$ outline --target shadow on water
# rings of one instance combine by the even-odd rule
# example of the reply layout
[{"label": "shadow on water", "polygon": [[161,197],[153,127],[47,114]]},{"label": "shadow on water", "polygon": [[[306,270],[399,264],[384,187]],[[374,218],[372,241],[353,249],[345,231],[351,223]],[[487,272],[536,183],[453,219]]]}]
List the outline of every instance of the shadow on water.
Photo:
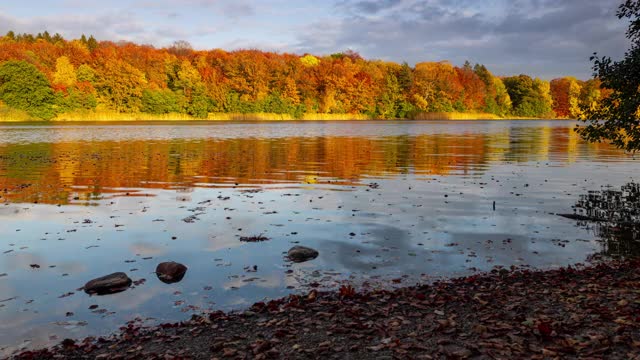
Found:
[{"label": "shadow on water", "polygon": [[606,257],[617,258],[636,257],[640,256],[640,183],[631,182],[616,189],[610,187],[597,191],[591,191],[585,195],[581,195],[574,207],[575,214],[565,216],[577,219],[580,226],[593,231],[595,235],[599,237],[603,249],[601,255]]}]

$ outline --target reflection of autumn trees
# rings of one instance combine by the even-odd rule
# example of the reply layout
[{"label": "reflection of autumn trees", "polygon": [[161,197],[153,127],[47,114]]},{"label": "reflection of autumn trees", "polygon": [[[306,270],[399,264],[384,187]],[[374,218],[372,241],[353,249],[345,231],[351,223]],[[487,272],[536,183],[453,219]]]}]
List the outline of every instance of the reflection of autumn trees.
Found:
[{"label": "reflection of autumn trees", "polygon": [[640,256],[640,183],[628,183],[619,189],[609,188],[599,191],[591,191],[585,195],[581,195],[575,206],[576,213],[581,217],[579,223],[586,227],[592,228],[601,240],[604,255],[614,257]]},{"label": "reflection of autumn trees", "polygon": [[433,134],[393,136],[376,138],[358,137],[315,137],[214,139],[199,141],[175,140],[171,141],[73,142],[22,144],[11,144],[0,146],[0,189],[7,189],[2,195],[10,201],[36,201],[50,203],[64,203],[79,195],[81,199],[122,189],[193,187],[226,184],[301,183],[311,178],[322,181],[338,181],[342,183],[358,183],[365,177],[391,177],[410,172],[418,176],[466,174],[482,172],[494,161],[515,161],[519,162],[548,160],[571,161],[577,152],[602,154],[614,150],[602,145],[575,143],[575,134],[568,128],[548,128],[516,127],[492,133]]}]

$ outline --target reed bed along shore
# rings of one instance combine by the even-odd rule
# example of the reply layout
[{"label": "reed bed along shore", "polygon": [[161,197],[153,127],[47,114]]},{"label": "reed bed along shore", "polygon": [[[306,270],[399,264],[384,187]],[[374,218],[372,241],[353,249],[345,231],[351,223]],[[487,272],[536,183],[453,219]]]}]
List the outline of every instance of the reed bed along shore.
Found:
[{"label": "reed bed along shore", "polygon": [[[496,115],[487,113],[434,112],[428,113],[419,113],[409,119],[381,119],[373,118],[365,114],[340,114],[318,113],[306,113],[300,119],[288,114],[264,113],[210,113],[207,118],[199,118],[183,113],[152,114],[148,113],[123,113],[108,111],[78,111],[60,114],[49,121],[56,122],[98,122],[149,121],[339,121],[372,120],[461,120],[465,121],[474,120],[532,120],[537,118],[500,117]],[[0,106],[0,122],[10,122],[43,121],[30,116],[27,112],[10,108],[5,106]]]},{"label": "reed bed along shore", "polygon": [[271,121],[320,120],[324,121],[345,120],[370,120],[370,116],[357,114],[316,114],[312,113],[306,114],[301,118],[295,118],[289,114],[263,113],[210,113],[207,118],[197,118],[187,114],[177,113],[160,114],[138,113],[97,112],[73,112],[58,115],[53,121]]},{"label": "reed bed along shore", "polygon": [[27,112],[20,110],[15,109],[0,105],[0,121],[13,122],[28,121],[32,120],[31,116]]},{"label": "reed bed along shore", "polygon": [[415,115],[414,118],[416,120],[502,120],[508,118],[502,118],[494,114],[484,113],[478,113],[444,112],[423,112]]}]

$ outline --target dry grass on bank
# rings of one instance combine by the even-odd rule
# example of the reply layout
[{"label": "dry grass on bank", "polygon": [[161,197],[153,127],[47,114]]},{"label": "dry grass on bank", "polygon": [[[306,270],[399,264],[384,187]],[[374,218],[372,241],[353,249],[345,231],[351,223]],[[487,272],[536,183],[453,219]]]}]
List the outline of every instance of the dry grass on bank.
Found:
[{"label": "dry grass on bank", "polygon": [[168,121],[191,120],[198,120],[189,115],[178,113],[160,114],[138,113],[122,113],[102,111],[80,111],[74,112],[60,114],[53,119],[53,121]]},{"label": "dry grass on bank", "polygon": [[0,104],[0,122],[11,122],[30,121],[34,119],[25,111],[10,108],[4,105]]},{"label": "dry grass on bank", "polygon": [[467,113],[453,112],[449,113],[443,112],[431,112],[429,113],[423,112],[418,114],[413,118],[416,120],[502,120],[502,118],[494,114],[484,113]]},{"label": "dry grass on bank", "polygon": [[206,119],[196,118],[190,115],[178,113],[160,114],[136,113],[123,113],[100,111],[86,111],[82,112],[65,113],[57,116],[53,121],[201,121],[205,120],[212,121],[282,121],[305,120],[310,121],[317,120],[326,121],[349,120],[368,120],[371,118],[366,115],[352,114],[305,114],[301,119],[297,119],[289,114],[263,113],[253,113],[249,114],[241,113],[210,113]]},{"label": "dry grass on bank", "polygon": [[[290,114],[262,113],[210,113],[206,119],[198,118],[182,113],[155,114],[145,113],[121,113],[109,111],[76,111],[57,115],[52,121],[62,122],[67,121],[73,122],[88,121],[104,122],[115,121],[338,121],[375,120],[369,116],[362,114],[338,114],[316,113],[306,113],[300,118],[295,118]],[[512,117],[502,118],[496,115],[487,113],[433,112],[423,112],[415,115],[412,120],[523,120],[535,118],[522,118]],[[0,104],[0,122],[38,121],[24,111],[13,109]]]}]

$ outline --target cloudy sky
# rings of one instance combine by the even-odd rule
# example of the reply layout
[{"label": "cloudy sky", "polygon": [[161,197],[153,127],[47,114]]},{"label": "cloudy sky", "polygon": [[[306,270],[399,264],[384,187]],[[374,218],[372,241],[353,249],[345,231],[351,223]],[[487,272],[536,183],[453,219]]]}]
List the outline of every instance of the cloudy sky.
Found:
[{"label": "cloudy sky", "polygon": [[97,1],[77,0],[23,0],[0,2],[0,34],[10,30],[36,33],[46,29],[52,33],[58,32],[68,38],[74,38],[83,33],[93,34],[100,40],[127,40],[165,47],[176,40],[187,40],[197,49],[222,48],[226,49],[249,48],[300,53],[328,54],[349,49],[357,51],[366,57],[414,64],[423,61],[449,60],[458,65],[466,61],[484,63],[497,75],[526,73],[548,79],[569,74],[584,79],[591,77],[589,57],[595,51],[616,58],[622,56],[628,45],[624,35],[626,24],[615,17],[615,11],[621,0],[270,0],[118,0]]}]

